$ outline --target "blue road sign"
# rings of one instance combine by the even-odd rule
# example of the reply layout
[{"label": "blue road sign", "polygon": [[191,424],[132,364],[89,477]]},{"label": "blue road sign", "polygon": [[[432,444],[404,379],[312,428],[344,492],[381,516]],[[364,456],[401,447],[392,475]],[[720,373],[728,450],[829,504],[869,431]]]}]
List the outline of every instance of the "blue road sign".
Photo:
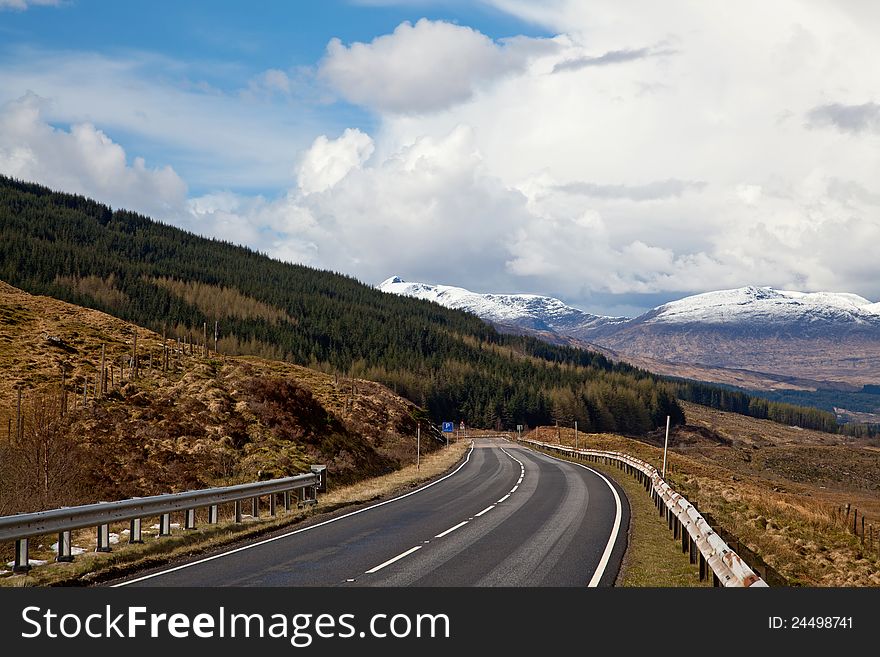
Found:
[{"label": "blue road sign", "polygon": [[454,432],[454,422],[443,422],[442,425],[442,432],[446,433],[450,433]]}]

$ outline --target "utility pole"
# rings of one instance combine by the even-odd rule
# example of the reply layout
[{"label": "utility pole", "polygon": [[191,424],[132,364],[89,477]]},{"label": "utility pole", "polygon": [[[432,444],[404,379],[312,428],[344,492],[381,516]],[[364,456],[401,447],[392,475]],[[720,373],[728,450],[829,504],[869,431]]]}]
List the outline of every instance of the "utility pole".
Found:
[{"label": "utility pole", "polygon": [[662,473],[662,478],[665,479],[666,466],[667,460],[667,455],[669,432],[670,420],[670,416],[667,416],[666,431],[665,437],[663,458]]},{"label": "utility pole", "polygon": [[557,419],[556,422],[557,441],[561,446],[561,435],[559,427],[559,422]]},{"label": "utility pole", "polygon": [[577,452],[578,448],[578,424],[576,420],[575,420],[574,424],[575,434],[575,449]]},{"label": "utility pole", "polygon": [[417,428],[417,470],[420,470],[420,423],[418,423]]}]

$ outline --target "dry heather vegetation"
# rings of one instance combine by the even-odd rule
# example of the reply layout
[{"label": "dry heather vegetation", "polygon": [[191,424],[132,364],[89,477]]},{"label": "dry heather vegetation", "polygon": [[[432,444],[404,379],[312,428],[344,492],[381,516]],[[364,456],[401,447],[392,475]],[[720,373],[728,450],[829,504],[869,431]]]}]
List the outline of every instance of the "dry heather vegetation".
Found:
[{"label": "dry heather vegetation", "polygon": [[[674,487],[713,519],[713,523],[738,539],[794,585],[823,586],[880,586],[880,449],[848,437],[810,431],[684,403],[688,423],[671,431],[668,476]],[[643,441],[610,434],[580,434],[579,446],[628,452],[660,467],[662,462],[662,432]],[[539,439],[556,443],[557,429],[545,427],[536,430]],[[574,444],[574,430],[559,429],[562,444]],[[852,512],[858,508],[857,535],[852,532]],[[847,520],[845,506],[851,504],[851,514]],[[866,536],[861,535],[863,513]]]},{"label": "dry heather vegetation", "polygon": [[[344,378],[280,362],[202,353],[198,344],[170,357],[168,371],[163,371],[162,337],[99,312],[23,292],[0,282],[0,479],[0,514],[101,500],[116,499],[290,475],[307,470],[311,463],[325,463],[335,485],[348,484],[396,470],[414,458],[416,425],[422,415],[420,409],[375,382]],[[104,344],[109,385],[106,394],[94,394]],[[17,388],[22,386],[24,429],[20,438],[15,437]],[[132,379],[129,359],[136,330],[140,376]],[[440,445],[423,426],[422,449],[429,452]],[[60,418],[62,368],[66,387],[66,416]]]}]

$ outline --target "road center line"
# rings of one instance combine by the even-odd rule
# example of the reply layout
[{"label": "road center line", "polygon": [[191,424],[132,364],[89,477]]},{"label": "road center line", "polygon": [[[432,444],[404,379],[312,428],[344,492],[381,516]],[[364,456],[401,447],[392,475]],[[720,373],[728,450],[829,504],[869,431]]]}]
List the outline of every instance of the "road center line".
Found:
[{"label": "road center line", "polygon": [[474,450],[474,442],[472,441],[464,461],[451,472],[436,480],[407,493],[339,516],[333,517],[321,522],[266,539],[252,543],[174,567],[166,569],[130,580],[111,585],[111,588],[121,587],[157,577],[247,550],[305,532],[311,531],[318,528],[373,509],[404,499],[428,489],[455,475],[467,465]]},{"label": "road center line", "polygon": [[389,565],[394,563],[419,550],[424,546],[418,545],[400,554],[365,572],[365,574],[372,574],[384,568]]},{"label": "road center line", "polygon": [[473,517],[479,517],[483,515],[495,507],[495,504],[492,504],[480,512],[474,515],[476,516]]},{"label": "road center line", "polygon": [[510,493],[507,494],[496,502],[496,504],[497,504],[501,503],[510,497]]},{"label": "road center line", "polygon": [[435,538],[441,538],[449,534],[463,526],[470,521],[465,520],[435,536]]}]

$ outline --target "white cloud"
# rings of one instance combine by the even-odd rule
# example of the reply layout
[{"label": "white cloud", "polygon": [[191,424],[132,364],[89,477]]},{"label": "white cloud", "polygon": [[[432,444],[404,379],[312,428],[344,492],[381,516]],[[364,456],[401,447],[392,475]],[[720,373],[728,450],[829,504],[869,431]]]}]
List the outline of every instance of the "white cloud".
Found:
[{"label": "white cloud", "polygon": [[[495,41],[468,27],[423,20],[362,44],[331,42],[316,74],[346,99],[376,110],[378,126],[370,131],[308,125],[289,130],[299,112],[243,98],[184,92],[131,75],[131,62],[96,59],[91,70],[82,56],[71,66],[0,70],[0,89],[19,88],[27,79],[47,83],[56,109],[42,109],[30,129],[6,128],[0,134],[0,156],[22,170],[83,178],[97,191],[108,170],[155,191],[161,171],[125,162],[120,148],[106,137],[118,129],[169,143],[181,142],[207,160],[221,160],[211,192],[182,203],[176,222],[199,232],[246,244],[284,259],[342,271],[374,283],[396,273],[408,279],[460,284],[473,290],[550,293],[587,306],[592,295],[604,295],[609,304],[638,304],[639,295],[670,295],[751,284],[854,292],[880,300],[880,158],[876,137],[877,75],[863,63],[877,60],[880,14],[848,1],[708,3],[598,0],[594,2],[494,0],[501,8],[560,32],[553,40],[518,39]],[[293,70],[271,69],[253,79],[252,91],[268,96],[295,96],[301,82]],[[248,197],[222,190],[243,176],[285,189],[278,198]],[[58,151],[88,163],[70,171],[53,169],[43,142],[71,144]],[[60,120],[70,131],[49,128]],[[137,200],[134,182],[125,193]]]},{"label": "white cloud", "polygon": [[390,34],[377,37],[369,43],[356,43],[346,46],[338,39],[331,40],[327,47],[327,53],[320,65],[319,74],[348,101],[387,112],[404,113],[428,112],[443,109],[471,98],[477,89],[498,78],[524,69],[533,57],[557,48],[553,41],[520,37],[498,42],[471,28],[440,21],[421,19],[414,25],[404,21]]},{"label": "white cloud", "polygon": [[21,11],[25,10],[30,6],[58,6],[61,4],[61,0],[0,0],[0,10],[8,9]]},{"label": "white cloud", "polygon": [[323,191],[335,185],[355,167],[360,167],[374,151],[373,141],[369,136],[356,129],[346,129],[343,135],[335,140],[329,140],[324,134],[318,137],[304,156],[298,170],[298,186],[306,194]]},{"label": "white cloud", "polygon": [[[307,148],[318,133],[346,128],[322,107],[312,103],[293,104],[277,90],[285,84],[279,74],[263,74],[261,83],[275,86],[271,94],[262,87],[263,100],[274,94],[278,102],[256,102],[238,92],[247,86],[247,73],[232,65],[216,63],[189,63],[142,52],[125,52],[110,56],[86,52],[45,51],[22,48],[8,52],[0,62],[0,104],[17,98],[30,90],[49,100],[41,115],[50,123],[66,125],[88,123],[129,142],[160,157],[173,158],[174,166],[193,188],[232,187],[282,188],[288,184],[297,153]],[[297,70],[284,73],[288,78],[293,96],[299,91]],[[225,91],[206,81],[205,77],[228,87]]]},{"label": "white cloud", "polygon": [[170,213],[176,214],[186,198],[187,186],[171,167],[148,168],[143,158],[136,158],[129,164],[125,151],[102,131],[87,123],[73,124],[69,130],[54,128],[46,122],[42,115],[43,100],[31,93],[0,107],[0,172],[12,177],[40,182],[50,187],[95,197],[112,204],[147,213],[159,219],[166,219]]},{"label": "white cloud", "polygon": [[[482,87],[465,103],[427,115],[385,114],[376,139],[376,154],[385,155],[416,139],[445,134],[456,124],[470,125],[486,171],[502,185],[529,197],[529,217],[509,244],[505,289],[562,292],[572,301],[586,300],[594,291],[621,295],[692,292],[750,284],[853,291],[880,299],[880,262],[872,255],[880,221],[876,200],[880,195],[880,156],[876,148],[876,78],[863,64],[880,56],[875,37],[880,17],[851,3],[747,2],[725,7],[678,2],[555,1],[541,4],[498,0],[497,5],[566,34],[556,42],[570,44],[535,64]],[[795,118],[806,116],[837,129],[820,131]],[[489,290],[479,282],[461,281],[473,289]],[[420,272],[396,271],[415,281]],[[675,56],[648,56],[666,50]],[[561,64],[566,74],[552,74]],[[654,43],[654,49],[631,46]]]}]

